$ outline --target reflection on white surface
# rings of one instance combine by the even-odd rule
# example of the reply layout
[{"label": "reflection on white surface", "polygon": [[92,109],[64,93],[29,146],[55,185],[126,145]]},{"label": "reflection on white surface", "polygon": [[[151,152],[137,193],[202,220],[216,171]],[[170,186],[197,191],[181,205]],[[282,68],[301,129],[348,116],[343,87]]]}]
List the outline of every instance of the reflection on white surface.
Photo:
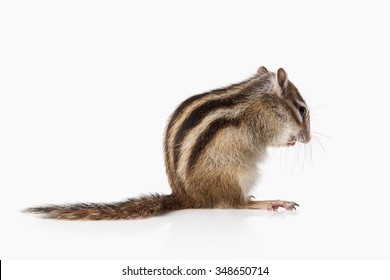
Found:
[{"label": "reflection on white surface", "polygon": [[[299,212],[272,212],[252,210],[183,210],[159,217],[144,220],[80,222],[44,220],[22,214],[14,215],[13,226],[6,229],[1,252],[9,258],[56,259],[153,259],[158,258],[171,259],[305,259],[384,258],[388,256],[385,244],[379,244],[377,240],[383,240],[389,230],[384,226],[377,228],[376,240],[368,230],[376,223],[361,225],[353,220],[349,220],[350,215],[356,215],[360,211],[339,214],[339,219],[330,219],[337,211],[323,211],[313,215],[306,214],[307,208]],[[361,219],[365,218],[359,214]]]}]

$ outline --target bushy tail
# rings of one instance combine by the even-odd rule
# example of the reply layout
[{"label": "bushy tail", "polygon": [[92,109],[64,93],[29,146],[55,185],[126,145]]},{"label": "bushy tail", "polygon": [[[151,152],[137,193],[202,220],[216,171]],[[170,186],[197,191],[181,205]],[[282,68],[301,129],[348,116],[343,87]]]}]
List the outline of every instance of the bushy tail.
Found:
[{"label": "bushy tail", "polygon": [[173,195],[150,194],[152,195],[145,195],[138,198],[131,198],[122,202],[110,203],[83,203],[63,205],[50,205],[46,206],[29,208],[23,211],[26,212],[38,214],[45,218],[72,220],[108,220],[131,219],[144,218],[161,215],[168,212],[181,209],[183,208],[179,200]]}]

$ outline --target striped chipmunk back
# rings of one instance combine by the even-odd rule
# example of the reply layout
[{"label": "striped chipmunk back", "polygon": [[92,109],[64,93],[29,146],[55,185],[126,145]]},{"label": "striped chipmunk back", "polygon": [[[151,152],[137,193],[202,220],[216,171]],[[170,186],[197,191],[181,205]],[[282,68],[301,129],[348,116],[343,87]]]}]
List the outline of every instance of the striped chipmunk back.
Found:
[{"label": "striped chipmunk back", "polygon": [[47,218],[96,220],[107,219],[125,219],[144,218],[163,214],[170,211],[189,208],[242,208],[275,210],[281,207],[291,211],[298,205],[294,202],[277,200],[261,201],[251,201],[250,192],[258,177],[257,163],[264,158],[267,147],[291,147],[298,141],[304,143],[310,142],[310,120],[308,108],[296,87],[288,79],[287,74],[281,67],[276,73],[270,72],[264,67],[260,67],[255,75],[245,81],[223,88],[192,96],[180,104],[170,117],[164,134],[164,150],[166,170],[172,191],[169,195],[155,194],[133,198],[118,203],[86,203],[66,205],[51,205],[26,209],[25,211],[40,214]]}]

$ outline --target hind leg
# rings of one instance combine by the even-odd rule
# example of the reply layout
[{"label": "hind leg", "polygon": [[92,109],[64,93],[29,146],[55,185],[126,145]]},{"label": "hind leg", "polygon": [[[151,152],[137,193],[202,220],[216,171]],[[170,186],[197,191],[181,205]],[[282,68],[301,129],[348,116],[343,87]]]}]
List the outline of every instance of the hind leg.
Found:
[{"label": "hind leg", "polygon": [[[227,191],[227,184],[223,184],[224,190],[218,193],[212,192],[214,191],[209,191],[209,188],[204,188],[200,187],[196,188],[196,191],[188,191],[187,194],[191,202],[192,208],[239,208],[240,205],[245,204],[245,199],[240,190],[233,187]],[[212,186],[217,188],[221,186],[219,186]]]},{"label": "hind leg", "polygon": [[230,181],[226,179],[224,180],[220,179],[220,180],[211,181],[208,177],[208,180],[200,181],[199,179],[195,184],[189,185],[186,189],[186,194],[191,202],[192,208],[239,208],[240,205],[244,205],[247,199],[244,196],[241,189],[237,183],[232,180]]},{"label": "hind leg", "polygon": [[249,201],[241,207],[244,209],[252,209],[269,210],[274,211],[278,210],[279,207],[288,210],[296,210],[296,206],[300,207],[297,203],[289,201],[275,200],[270,200],[266,201]]}]

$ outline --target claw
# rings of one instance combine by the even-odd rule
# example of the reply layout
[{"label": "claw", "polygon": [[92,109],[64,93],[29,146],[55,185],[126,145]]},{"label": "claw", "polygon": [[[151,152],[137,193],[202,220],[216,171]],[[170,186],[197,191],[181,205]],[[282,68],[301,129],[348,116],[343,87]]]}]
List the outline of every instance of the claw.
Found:
[{"label": "claw", "polygon": [[279,208],[285,208],[283,209],[290,211],[295,210],[297,209],[295,208],[300,206],[296,203],[291,201],[275,200],[269,200],[265,201],[250,201],[246,207],[249,209],[260,209],[272,211],[278,211]]},{"label": "claw", "polygon": [[270,210],[277,211],[279,207],[281,207],[287,210],[293,211],[291,210],[296,210],[296,207],[300,207],[299,206],[297,203],[288,201],[275,201],[272,205]]}]

